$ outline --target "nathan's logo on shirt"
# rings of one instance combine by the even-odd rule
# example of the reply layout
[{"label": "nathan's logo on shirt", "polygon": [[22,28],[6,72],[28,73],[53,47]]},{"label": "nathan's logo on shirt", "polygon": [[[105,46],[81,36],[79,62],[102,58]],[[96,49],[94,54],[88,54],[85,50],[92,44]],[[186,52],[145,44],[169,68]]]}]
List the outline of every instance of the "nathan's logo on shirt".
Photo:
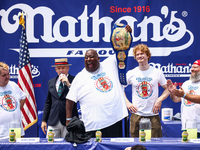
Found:
[{"label": "nathan's logo on shirt", "polygon": [[95,76],[94,76],[91,78],[95,80],[94,83],[95,86],[97,90],[99,90],[101,92],[106,92],[110,91],[113,87],[113,83],[112,82],[109,78],[105,76],[105,73],[100,73],[102,74],[99,74]]},{"label": "nathan's logo on shirt", "polygon": [[[189,107],[194,105],[195,103],[192,102],[188,100],[184,99],[184,105],[188,106]],[[196,95],[195,91],[194,90],[190,90],[189,93],[189,94]]]},{"label": "nathan's logo on shirt", "polygon": [[15,110],[17,108],[17,104],[15,99],[11,96],[9,95],[5,95],[0,101],[0,107],[1,107],[5,110],[10,112]]},{"label": "nathan's logo on shirt", "polygon": [[139,97],[143,99],[146,99],[151,96],[153,91],[152,90],[152,85],[147,81],[151,81],[152,79],[153,78],[148,78],[148,80],[146,80],[146,81],[140,78],[137,78],[137,79],[139,83],[137,86],[137,90],[136,91]]}]

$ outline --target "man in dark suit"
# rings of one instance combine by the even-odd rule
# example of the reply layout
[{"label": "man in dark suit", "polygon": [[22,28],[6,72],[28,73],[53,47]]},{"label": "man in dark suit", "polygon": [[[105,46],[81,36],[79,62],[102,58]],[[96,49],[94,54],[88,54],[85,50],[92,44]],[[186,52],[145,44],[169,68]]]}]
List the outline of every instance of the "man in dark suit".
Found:
[{"label": "man in dark suit", "polygon": [[[53,129],[55,139],[56,138],[64,138],[67,132],[66,125],[66,96],[69,90],[71,83],[74,78],[75,77],[69,74],[68,73],[70,64],[68,64],[67,58],[63,58],[59,59],[55,59],[55,63],[56,64],[51,67],[55,67],[55,71],[57,72],[58,76],[49,80],[48,85],[48,92],[43,112],[42,122],[41,127],[45,135],[47,130],[48,132],[50,130],[49,129]],[[72,111],[72,116],[78,116],[77,107],[77,106],[74,102],[73,113]],[[47,120],[48,121],[48,131],[47,129]]]}]

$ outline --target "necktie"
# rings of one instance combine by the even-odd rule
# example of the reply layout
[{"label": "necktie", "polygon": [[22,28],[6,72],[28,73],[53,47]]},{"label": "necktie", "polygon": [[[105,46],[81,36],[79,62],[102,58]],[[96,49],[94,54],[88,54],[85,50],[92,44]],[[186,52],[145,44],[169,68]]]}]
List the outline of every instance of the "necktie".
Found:
[{"label": "necktie", "polygon": [[58,88],[58,94],[60,97],[63,89],[63,83],[61,81]]}]

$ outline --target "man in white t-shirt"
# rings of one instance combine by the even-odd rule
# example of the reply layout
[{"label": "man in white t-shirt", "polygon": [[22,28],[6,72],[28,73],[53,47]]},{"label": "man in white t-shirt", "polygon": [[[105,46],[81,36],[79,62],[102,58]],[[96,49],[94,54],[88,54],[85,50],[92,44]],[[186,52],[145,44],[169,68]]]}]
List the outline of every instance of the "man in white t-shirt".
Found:
[{"label": "man in white t-shirt", "polygon": [[[125,101],[124,90],[119,80],[117,61],[115,56],[110,56],[100,63],[100,59],[96,51],[90,48],[85,55],[85,67],[82,71],[77,74],[72,83],[68,94],[66,97],[67,101],[66,102],[66,127],[71,119],[71,114],[73,102],[79,102],[81,110],[82,116],[82,120],[83,120],[86,132],[90,133],[94,138],[96,130],[100,129],[102,133],[102,137],[122,137],[122,119],[126,117],[128,114]],[[131,33],[132,31],[131,27],[128,25],[125,26],[126,31]]]},{"label": "man in white t-shirt", "polygon": [[167,83],[168,89],[170,92],[171,99],[175,102],[181,102],[181,116],[182,126],[182,130],[186,129],[186,121],[189,120],[195,121],[197,126],[198,138],[200,138],[200,99],[198,99],[200,94],[200,60],[198,60],[194,62],[191,69],[191,75],[189,80],[185,81],[180,89],[181,90],[176,89],[176,82],[174,85],[171,80],[168,80]]},{"label": "man in white t-shirt", "polygon": [[91,49],[86,52],[85,57],[85,68],[80,72],[76,76],[73,81],[71,85],[70,90],[67,96],[66,109],[67,119],[71,117],[68,111],[71,108],[67,104],[73,101],[78,102],[79,101],[82,114],[82,119],[84,123],[86,131],[91,133],[93,137],[96,130],[101,128],[102,136],[105,137],[118,137],[122,136],[122,124],[121,120],[127,116],[128,114],[125,102],[125,96],[124,98],[123,88],[119,80],[117,67],[116,56],[111,56],[106,59],[100,63],[100,59],[96,51]]},{"label": "man in white t-shirt", "polygon": [[21,125],[21,136],[25,135],[24,134],[24,131],[21,122],[21,110],[25,102],[26,97],[25,95],[15,82],[11,81],[10,80],[9,68],[8,65],[2,62],[0,62],[0,138],[8,138],[9,136],[9,127],[11,122],[16,121],[14,122],[18,121]]},{"label": "man in white t-shirt", "polygon": [[[161,107],[163,99],[164,100],[168,97],[169,93],[167,89],[166,82],[166,80],[161,70],[160,70],[149,65],[148,63],[151,57],[151,54],[149,49],[146,45],[142,44],[138,44],[140,45],[135,46],[133,50],[133,53],[134,57],[139,64],[139,66],[127,72],[127,83],[128,85],[132,84],[132,103],[127,99],[126,98],[126,103],[127,107],[132,114],[130,120],[130,132],[132,137],[139,137],[139,123],[142,117],[143,118],[149,118],[151,121],[152,130],[151,131],[152,135],[150,136],[155,137],[162,137],[161,125],[160,120],[159,114]],[[158,98],[159,90],[159,84],[165,89],[161,96],[159,97]]]}]

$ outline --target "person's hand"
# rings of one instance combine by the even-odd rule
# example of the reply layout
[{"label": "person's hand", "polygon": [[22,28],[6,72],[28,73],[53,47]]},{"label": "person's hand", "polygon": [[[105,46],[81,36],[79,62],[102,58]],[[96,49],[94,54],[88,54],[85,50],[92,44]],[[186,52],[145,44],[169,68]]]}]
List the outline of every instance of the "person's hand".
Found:
[{"label": "person's hand", "polygon": [[41,128],[44,134],[46,134],[47,128],[47,123],[43,121],[42,120]]},{"label": "person's hand", "polygon": [[132,33],[132,29],[129,25],[125,25],[127,26],[125,27],[126,31]]},{"label": "person's hand", "polygon": [[174,93],[174,95],[179,97],[183,97],[185,93],[183,89],[182,88],[181,86],[180,89],[175,89],[173,93]]},{"label": "person's hand", "polygon": [[69,88],[70,84],[70,83],[66,75],[62,74],[60,74],[59,78],[62,83],[63,83],[65,82]]},{"label": "person's hand", "polygon": [[131,114],[132,113],[136,113],[137,112],[137,108],[131,103],[129,103],[128,102],[127,107]]},{"label": "person's hand", "polygon": [[69,81],[67,77],[66,76],[61,78],[60,79],[62,83],[64,82],[69,83]]},{"label": "person's hand", "polygon": [[168,91],[172,94],[176,88],[177,85],[176,81],[173,85],[173,83],[169,78],[167,81],[167,87]]},{"label": "person's hand", "polygon": [[161,106],[162,104],[163,103],[157,100],[153,108],[153,113],[155,113],[155,114],[160,112]]}]

